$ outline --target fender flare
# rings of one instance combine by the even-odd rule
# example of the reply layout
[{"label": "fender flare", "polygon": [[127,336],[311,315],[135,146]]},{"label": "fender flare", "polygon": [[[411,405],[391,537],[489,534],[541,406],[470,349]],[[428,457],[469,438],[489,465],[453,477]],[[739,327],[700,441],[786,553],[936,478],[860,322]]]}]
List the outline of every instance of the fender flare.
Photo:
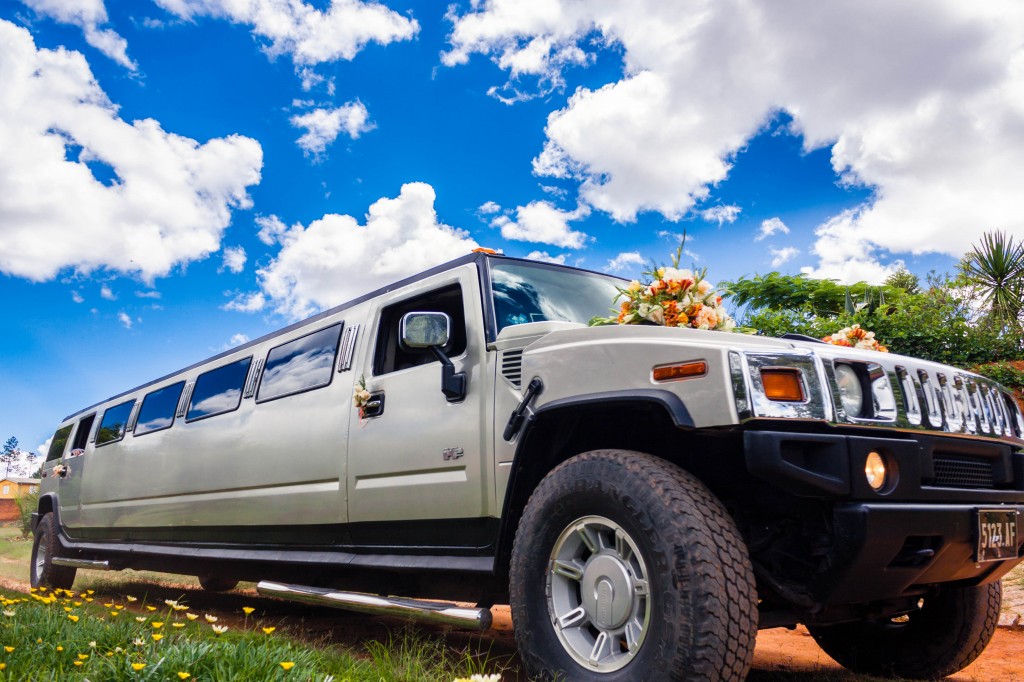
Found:
[{"label": "fender flare", "polygon": [[501,573],[509,555],[515,530],[511,522],[512,506],[518,488],[530,437],[538,422],[547,416],[560,411],[592,407],[644,403],[654,405],[664,410],[677,429],[692,429],[696,426],[682,398],[667,389],[633,389],[590,393],[553,400],[529,412],[521,429],[504,498],[495,551],[494,571],[496,575]]}]

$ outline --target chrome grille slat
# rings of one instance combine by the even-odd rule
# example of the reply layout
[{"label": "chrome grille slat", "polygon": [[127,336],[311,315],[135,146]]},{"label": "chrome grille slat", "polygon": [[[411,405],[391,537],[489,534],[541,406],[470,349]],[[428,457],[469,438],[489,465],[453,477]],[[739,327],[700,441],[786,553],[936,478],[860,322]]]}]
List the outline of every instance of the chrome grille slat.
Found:
[{"label": "chrome grille slat", "polygon": [[933,485],[937,487],[964,488],[991,489],[995,487],[992,460],[986,458],[963,455],[936,454],[933,459],[935,470],[935,481]]},{"label": "chrome grille slat", "polygon": [[522,356],[523,350],[507,350],[502,354],[501,365],[501,372],[502,376],[518,389],[522,386]]}]

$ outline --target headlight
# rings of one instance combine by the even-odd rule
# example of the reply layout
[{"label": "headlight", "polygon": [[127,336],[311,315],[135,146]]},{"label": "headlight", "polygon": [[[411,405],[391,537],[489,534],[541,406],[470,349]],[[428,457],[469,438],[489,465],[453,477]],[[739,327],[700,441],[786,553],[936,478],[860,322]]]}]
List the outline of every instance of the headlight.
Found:
[{"label": "headlight", "polygon": [[861,380],[854,368],[846,364],[835,364],[835,371],[836,382],[839,390],[840,400],[843,407],[849,417],[859,417],[863,415],[864,409],[864,394]]}]

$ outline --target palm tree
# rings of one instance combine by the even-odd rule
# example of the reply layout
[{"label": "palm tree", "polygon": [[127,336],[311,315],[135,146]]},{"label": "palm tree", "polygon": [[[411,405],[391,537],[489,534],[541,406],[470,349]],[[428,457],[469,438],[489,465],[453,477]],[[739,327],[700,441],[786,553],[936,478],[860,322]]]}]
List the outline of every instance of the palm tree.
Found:
[{"label": "palm tree", "polygon": [[993,321],[1000,325],[1019,326],[1023,305],[1021,298],[1024,293],[1024,245],[1016,241],[1004,232],[986,232],[982,235],[981,243],[965,255],[960,266],[969,283],[977,287],[982,294],[984,304],[988,307],[989,315]]}]

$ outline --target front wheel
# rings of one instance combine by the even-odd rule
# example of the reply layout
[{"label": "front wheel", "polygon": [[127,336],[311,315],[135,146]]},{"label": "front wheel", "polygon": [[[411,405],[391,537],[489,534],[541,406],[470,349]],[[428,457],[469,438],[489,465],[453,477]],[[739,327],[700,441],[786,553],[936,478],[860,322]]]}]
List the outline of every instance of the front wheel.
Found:
[{"label": "front wheel", "polygon": [[966,667],[980,655],[992,638],[999,618],[1002,590],[999,581],[982,586],[963,588],[945,588],[923,598],[918,609],[904,616],[881,620],[861,621],[830,626],[808,627],[820,647],[845,668],[858,673],[914,679],[934,680],[948,676]]},{"label": "front wheel", "polygon": [[510,598],[517,642],[531,679],[626,681],[711,680],[743,680],[750,666],[757,626],[756,595],[750,560],[734,523],[717,498],[695,477],[663,460],[637,452],[610,450],[585,453],[567,461],[549,473],[530,497],[517,531],[511,562]]},{"label": "front wheel", "polygon": [[32,548],[30,568],[30,583],[33,588],[44,587],[58,589],[71,589],[78,569],[71,567],[54,565],[52,559],[56,557],[59,546],[55,518],[53,512],[48,512],[41,517],[37,526]]}]

